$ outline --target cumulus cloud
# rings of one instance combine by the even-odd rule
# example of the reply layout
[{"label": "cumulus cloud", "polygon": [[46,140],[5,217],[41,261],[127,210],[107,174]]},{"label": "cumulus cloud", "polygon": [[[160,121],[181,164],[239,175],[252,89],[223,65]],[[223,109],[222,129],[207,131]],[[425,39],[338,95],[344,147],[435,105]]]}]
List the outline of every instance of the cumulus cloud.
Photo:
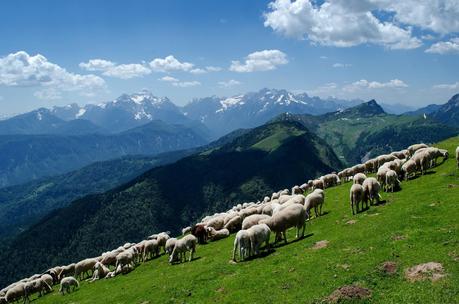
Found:
[{"label": "cumulus cloud", "polygon": [[184,82],[178,81],[180,82],[172,82],[172,85],[178,87],[186,88],[187,87],[192,87],[201,85],[202,84],[198,81],[182,81]]},{"label": "cumulus cloud", "polygon": [[442,89],[451,90],[455,90],[459,89],[459,82],[455,82],[457,83],[447,84],[442,84],[434,85],[433,88],[436,89]]},{"label": "cumulus cloud", "polygon": [[276,69],[278,65],[283,65],[288,63],[287,55],[279,50],[265,50],[261,51],[254,52],[248,55],[243,63],[239,61],[233,61],[229,69],[230,71],[239,72],[267,71]]},{"label": "cumulus cloud", "polygon": [[157,58],[152,60],[149,64],[152,70],[155,71],[159,72],[180,71],[189,71],[194,68],[194,64],[187,62],[181,62],[174,57],[173,55],[170,55],[164,58]]},{"label": "cumulus cloud", "polygon": [[129,79],[137,77],[141,77],[150,74],[151,70],[147,67],[141,64],[117,64],[114,62],[102,59],[92,59],[87,62],[83,62],[79,64],[80,68],[90,71],[95,71],[102,72],[103,75],[116,78],[125,79]]},{"label": "cumulus cloud", "polygon": [[331,66],[334,68],[347,68],[352,66],[352,64],[344,63],[335,63]]},{"label": "cumulus cloud", "polygon": [[401,80],[397,79],[393,79],[387,82],[367,81],[369,80],[362,79],[360,80],[352,83],[343,87],[343,90],[348,92],[352,92],[356,91],[360,89],[372,89],[393,88],[404,88],[409,86],[406,83]]},{"label": "cumulus cloud", "polygon": [[242,82],[232,79],[231,79],[227,81],[222,81],[218,82],[218,85],[221,87],[227,88],[232,87],[238,85],[242,84],[240,83]]},{"label": "cumulus cloud", "polygon": [[85,94],[105,88],[105,81],[101,78],[95,75],[90,74],[86,75],[71,73],[65,69],[56,64],[51,62],[44,56],[39,54],[32,56],[23,51],[19,51],[0,58],[0,85],[6,86],[31,87],[41,87],[42,89],[35,94],[37,97],[42,98],[50,97],[50,99],[60,98],[61,92],[67,91],[78,91]]},{"label": "cumulus cloud", "polygon": [[425,52],[429,53],[444,54],[459,54],[459,38],[452,38],[452,39],[448,41],[438,42],[430,46]]},{"label": "cumulus cloud", "polygon": [[179,80],[179,79],[169,76],[165,76],[161,78],[159,78],[160,81],[169,82],[178,82]]},{"label": "cumulus cloud", "polygon": [[264,25],[283,35],[300,39],[308,39],[315,44],[340,47],[349,47],[368,43],[385,46],[390,49],[412,49],[423,45],[420,39],[412,35],[412,30],[410,26],[403,27],[398,23],[389,20],[383,21],[378,18],[376,12],[397,13],[400,6],[394,5],[395,1],[382,0],[378,1],[364,0],[359,1],[327,0],[320,5],[308,0],[277,0],[269,4],[269,11],[264,14]]}]

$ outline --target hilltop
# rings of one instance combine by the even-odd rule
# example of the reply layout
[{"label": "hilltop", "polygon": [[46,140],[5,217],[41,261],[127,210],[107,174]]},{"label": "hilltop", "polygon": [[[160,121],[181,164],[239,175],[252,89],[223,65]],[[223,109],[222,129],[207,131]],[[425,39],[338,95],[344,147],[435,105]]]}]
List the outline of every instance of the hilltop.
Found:
[{"label": "hilltop", "polygon": [[[226,239],[197,248],[197,258],[191,262],[172,266],[168,264],[165,256],[143,264],[127,275],[91,283],[83,282],[80,290],[64,297],[55,292],[37,300],[37,304],[56,303],[283,303],[319,303],[339,287],[352,284],[371,289],[371,297],[363,303],[455,303],[459,301],[458,230],[459,213],[456,205],[459,194],[459,173],[452,155],[459,142],[459,137],[455,137],[436,145],[450,150],[450,159],[432,170],[428,174],[406,182],[402,182],[402,191],[393,193],[382,193],[384,203],[351,217],[348,199],[350,183],[325,190],[325,215],[311,220],[307,225],[307,236],[302,240],[294,241],[294,231],[289,231],[289,244],[276,247],[269,254],[241,263],[229,263],[234,235]],[[445,276],[434,282],[428,280],[411,282],[405,278],[405,270],[415,265],[432,261],[442,264]],[[381,270],[381,265],[388,260],[395,263],[395,271],[392,275]],[[325,248],[313,249],[315,243],[324,240],[329,242]]]}]

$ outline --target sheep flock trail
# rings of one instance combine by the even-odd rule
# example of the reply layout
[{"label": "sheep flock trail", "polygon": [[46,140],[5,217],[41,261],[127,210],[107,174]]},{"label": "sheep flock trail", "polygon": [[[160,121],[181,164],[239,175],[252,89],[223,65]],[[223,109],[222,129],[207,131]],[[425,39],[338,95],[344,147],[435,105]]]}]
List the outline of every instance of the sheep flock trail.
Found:
[{"label": "sheep flock trail", "polygon": [[[321,199],[313,200],[306,198],[306,205],[311,204],[304,237],[296,238],[297,228],[290,228],[286,234],[288,242],[275,242],[276,233],[271,231],[269,248],[263,245],[257,253],[244,260],[232,261],[233,248],[238,222],[229,228],[231,234],[221,228],[229,221],[218,217],[207,217],[202,221],[215,229],[203,229],[217,239],[194,247],[196,240],[190,235],[187,241],[180,242],[180,252],[185,251],[185,258],[180,261],[181,253],[169,264],[169,255],[162,252],[168,237],[164,234],[152,235],[149,241],[138,245],[126,244],[126,250],[121,248],[108,270],[90,259],[83,264],[91,266],[88,272],[83,271],[79,287],[70,288],[70,293],[61,295],[57,281],[51,293],[43,284],[44,295],[39,296],[38,287],[30,288],[29,299],[37,304],[56,303],[293,303],[459,303],[459,168],[456,162],[456,148],[459,144],[459,136],[431,145],[443,150],[435,150],[437,161],[433,166],[433,157],[411,155],[412,160],[418,160],[418,172],[407,172],[411,176],[406,180],[401,175],[402,165],[390,157],[380,162],[369,172],[365,172],[367,179],[363,182],[364,196],[374,201],[367,209],[360,207],[354,216],[351,210],[350,191],[353,181],[344,181],[346,176],[353,177],[355,173],[367,171],[357,166],[351,175],[340,171],[341,183],[335,184],[334,177],[325,178],[324,203],[320,205]],[[269,203],[246,204],[233,207],[233,212],[242,218],[254,213],[261,213]],[[288,203],[288,198],[280,196],[278,202],[297,205],[305,202],[304,198]],[[95,267],[98,275],[111,277],[89,282]],[[374,181],[371,177],[379,178],[379,196]],[[280,213],[291,206],[271,208]],[[303,190],[308,189],[307,181],[299,181]],[[399,174],[394,175],[381,175],[392,170]],[[190,252],[196,249],[193,258],[189,262]],[[143,261],[144,246],[147,259]],[[174,249],[172,241],[167,248]],[[320,181],[313,184],[320,188]],[[428,153],[422,150],[418,155]],[[373,183],[369,189],[367,183]]]}]

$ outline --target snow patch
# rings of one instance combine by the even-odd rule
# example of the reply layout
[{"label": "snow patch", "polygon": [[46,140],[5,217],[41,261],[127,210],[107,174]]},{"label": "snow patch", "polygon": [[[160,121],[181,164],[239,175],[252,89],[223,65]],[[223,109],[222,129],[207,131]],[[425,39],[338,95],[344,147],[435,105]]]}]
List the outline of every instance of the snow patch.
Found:
[{"label": "snow patch", "polygon": [[78,118],[82,116],[86,113],[86,109],[84,108],[80,108],[78,112],[75,116],[75,118]]}]

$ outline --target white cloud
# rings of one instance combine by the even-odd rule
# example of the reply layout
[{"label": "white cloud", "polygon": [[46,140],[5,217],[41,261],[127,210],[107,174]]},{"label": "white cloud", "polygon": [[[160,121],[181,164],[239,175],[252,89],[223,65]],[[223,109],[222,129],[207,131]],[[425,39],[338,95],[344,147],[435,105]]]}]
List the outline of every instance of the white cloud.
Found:
[{"label": "white cloud", "polygon": [[459,89],[459,82],[455,82],[457,83],[447,84],[442,84],[434,85],[433,88],[436,89],[442,89],[451,90],[455,90]]},{"label": "white cloud", "polygon": [[218,85],[221,87],[227,88],[232,87],[238,85],[242,84],[240,83],[242,82],[232,79],[227,81],[222,81],[218,82]]},{"label": "white cloud", "polygon": [[61,92],[78,91],[82,94],[87,94],[105,88],[105,81],[101,78],[95,75],[90,74],[86,75],[71,73],[58,65],[48,61],[47,58],[39,54],[32,56],[23,51],[19,51],[0,58],[0,85],[7,86],[17,86],[22,87],[26,86],[35,87],[39,87],[43,88],[34,95],[41,98],[50,97],[51,99],[59,98]]},{"label": "white cloud", "polygon": [[79,67],[86,70],[91,71],[105,71],[115,66],[115,63],[107,60],[101,59],[92,59],[85,63],[83,62],[79,64]]},{"label": "white cloud", "polygon": [[429,53],[446,54],[459,54],[459,38],[453,38],[449,41],[438,42],[430,46],[425,52]]},{"label": "white cloud", "polygon": [[367,81],[369,80],[362,79],[360,80],[352,83],[343,87],[343,90],[347,92],[354,92],[361,89],[373,89],[394,88],[404,88],[409,86],[406,83],[401,80],[397,79],[393,79],[387,82]]},{"label": "white cloud", "polygon": [[344,63],[335,63],[331,66],[334,68],[347,68],[352,66],[352,64]]},{"label": "white cloud", "polygon": [[172,82],[172,84],[173,86],[186,88],[187,87],[192,87],[201,85],[202,84],[198,81],[185,81],[181,82]]},{"label": "white cloud", "polygon": [[230,71],[239,72],[267,71],[276,69],[280,65],[288,64],[287,55],[279,50],[264,50],[260,51],[254,52],[248,55],[243,63],[239,61],[233,61],[229,69]]},{"label": "white cloud", "polygon": [[187,62],[181,62],[174,57],[173,55],[170,55],[164,58],[157,58],[153,60],[149,63],[150,66],[153,71],[161,72],[178,71],[190,71],[194,66],[194,64]]},{"label": "white cloud", "polygon": [[165,76],[163,77],[158,79],[158,80],[166,82],[178,82],[179,80],[179,79],[169,76]]},{"label": "white cloud", "polygon": [[195,74],[204,74],[210,72],[217,72],[222,70],[222,68],[213,66],[208,66],[204,68],[197,68],[190,70],[190,73]]},{"label": "white cloud", "polygon": [[390,49],[410,49],[419,47],[423,44],[419,38],[412,36],[412,29],[408,26],[403,27],[399,24],[389,20],[383,21],[377,18],[374,12],[380,11],[393,12],[397,6],[391,6],[391,2],[395,1],[382,0],[378,1],[364,0],[359,1],[327,0],[320,5],[308,0],[277,0],[269,4],[269,11],[264,14],[265,20],[264,25],[283,35],[300,39],[309,39],[312,43],[330,46],[349,47],[368,43],[382,45]]},{"label": "white cloud", "polygon": [[141,77],[147,75],[151,73],[150,69],[141,64],[121,64],[110,68],[103,72],[103,75],[122,79],[130,79],[136,77]]},{"label": "white cloud", "polygon": [[195,69],[190,70],[190,73],[195,74],[204,74],[208,72],[204,69],[199,68],[195,68]]}]

